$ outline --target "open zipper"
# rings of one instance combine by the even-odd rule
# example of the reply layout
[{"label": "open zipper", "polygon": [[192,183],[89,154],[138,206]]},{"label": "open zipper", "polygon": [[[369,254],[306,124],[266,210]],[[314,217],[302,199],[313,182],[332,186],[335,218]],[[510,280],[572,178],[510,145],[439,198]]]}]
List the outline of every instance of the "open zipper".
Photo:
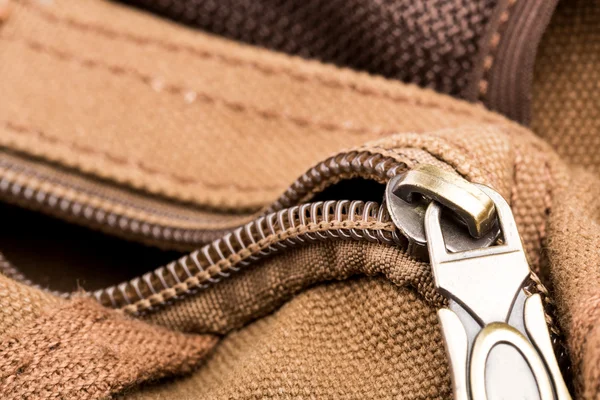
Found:
[{"label": "open zipper", "polygon": [[102,304],[122,309],[133,314],[152,310],[154,307],[161,306],[174,299],[186,296],[228,277],[242,267],[274,252],[299,245],[328,240],[348,240],[365,241],[406,247],[406,239],[399,235],[385,208],[374,202],[340,200],[334,201],[307,203],[267,214],[256,219],[201,248],[175,261],[142,276],[109,288],[96,291],[94,295]]},{"label": "open zipper", "polygon": [[[88,294],[105,306],[120,309],[127,313],[138,314],[149,312],[189,295],[229,277],[243,267],[275,252],[314,242],[333,240],[349,240],[373,242],[407,248],[408,242],[392,221],[386,208],[375,202],[340,200],[306,203],[318,193],[340,181],[355,178],[364,178],[384,184],[391,178],[407,170],[408,165],[392,157],[368,151],[352,151],[339,154],[317,164],[299,178],[269,207],[263,210],[236,214],[213,211],[195,210],[188,205],[180,205],[160,199],[151,199],[101,182],[93,181],[67,170],[57,173],[55,168],[10,152],[0,152],[0,200],[27,208],[41,211],[47,214],[120,237],[166,248],[188,250],[204,246],[164,266],[132,279]],[[533,274],[528,290],[542,295],[548,310],[555,308],[542,282]],[[30,285],[37,286],[5,260],[0,265],[0,270],[6,275]],[[560,332],[551,315],[547,313],[546,317],[556,342],[560,336]],[[64,298],[70,294],[60,293]]]},{"label": "open zipper", "polygon": [[[192,250],[206,243],[210,244],[178,260],[133,279],[93,292],[94,297],[104,305],[136,313],[146,311],[192,293],[207,284],[216,282],[229,274],[226,269],[236,269],[237,261],[244,264],[257,259],[275,250],[316,240],[343,239],[365,240],[405,246],[406,239],[396,233],[385,209],[373,202],[351,201],[334,201],[306,204],[315,194],[340,181],[359,177],[383,184],[392,177],[408,168],[406,164],[387,156],[366,151],[343,152],[317,164],[300,177],[268,208],[254,212],[236,213],[196,210],[192,207],[133,193],[96,180],[91,180],[69,170],[65,170],[10,152],[0,152],[0,201],[39,211],[57,218],[120,237],[167,249]],[[29,285],[39,287],[8,262],[2,262],[0,268],[4,274]],[[285,236],[285,243],[275,240]],[[65,297],[70,294],[53,292]],[[264,248],[263,243],[273,242]]]},{"label": "open zipper", "polygon": [[344,152],[317,164],[299,178],[267,209],[232,213],[219,210],[200,210],[188,204],[175,204],[171,201],[142,195],[98,181],[93,181],[69,170],[56,171],[58,167],[48,167],[44,164],[10,152],[0,151],[0,201],[18,205],[27,209],[38,210],[48,215],[123,238],[168,249],[191,250],[218,238],[235,228],[257,217],[308,201],[316,193],[340,181],[357,177],[372,180],[384,184],[390,178],[407,169],[407,165],[391,157],[366,151]]}]

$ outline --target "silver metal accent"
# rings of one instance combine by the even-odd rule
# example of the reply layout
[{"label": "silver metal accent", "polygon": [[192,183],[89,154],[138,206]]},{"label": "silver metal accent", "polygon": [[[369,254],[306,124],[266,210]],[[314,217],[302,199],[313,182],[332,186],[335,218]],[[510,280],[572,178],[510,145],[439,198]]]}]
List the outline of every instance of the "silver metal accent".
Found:
[{"label": "silver metal accent", "polygon": [[[525,300],[524,317],[526,331],[533,344],[545,360],[547,360],[547,367],[553,379],[555,390],[559,399],[569,399],[570,395],[565,383],[562,378],[560,368],[554,357],[554,353],[549,331],[544,316],[544,307],[540,294],[533,294]],[[549,361],[554,360],[554,362]]]},{"label": "silver metal accent", "polygon": [[[475,339],[472,350],[469,371],[471,393],[473,398],[485,400],[489,398],[501,399],[524,398],[541,398],[541,400],[554,400],[552,385],[541,357],[528,339],[517,329],[505,323],[493,322],[484,326]],[[527,372],[509,375],[519,361],[513,362],[506,362],[511,347],[517,350],[525,361],[533,374],[535,381],[531,380]],[[500,355],[492,359],[492,351],[501,351]],[[492,378],[496,378],[496,382],[492,382]],[[499,347],[503,344],[509,346]],[[494,349],[498,345],[498,350]]]},{"label": "silver metal accent", "polygon": [[450,300],[450,307],[438,312],[451,365],[455,399],[467,400],[512,399],[571,400],[570,396],[560,372],[552,347],[541,300],[538,294],[527,297],[523,288],[530,271],[512,213],[508,204],[497,192],[482,185],[476,185],[491,198],[495,205],[504,243],[491,247],[474,249],[456,253],[449,253],[446,248],[441,219],[442,206],[435,202],[430,203],[425,216],[425,231],[436,288]]},{"label": "silver metal accent", "polygon": [[468,345],[468,340],[466,332],[460,319],[456,313],[447,308],[443,308],[438,311],[438,317],[441,324],[444,337],[447,354],[452,368],[453,376],[452,380],[454,396],[455,400],[469,400],[469,390],[467,385]]},{"label": "silver metal accent", "polygon": [[[388,211],[392,220],[401,232],[409,240],[408,253],[419,258],[428,258],[427,241],[424,226],[424,220],[427,207],[431,201],[423,198],[414,198],[410,203],[397,195],[396,189],[405,178],[405,174],[401,174],[389,180],[385,193],[385,199]],[[492,245],[498,238],[501,232],[496,219],[490,230],[478,239],[473,238],[467,229],[448,213],[442,213],[441,225],[444,235],[446,248],[451,252],[460,252],[476,248],[483,248]]]}]

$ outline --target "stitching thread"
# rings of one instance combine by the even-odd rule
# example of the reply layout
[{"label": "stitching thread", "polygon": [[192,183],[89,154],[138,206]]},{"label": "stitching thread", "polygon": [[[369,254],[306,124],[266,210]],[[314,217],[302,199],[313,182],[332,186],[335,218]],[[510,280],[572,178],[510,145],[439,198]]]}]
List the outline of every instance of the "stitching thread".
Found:
[{"label": "stitching thread", "polygon": [[122,39],[140,46],[146,46],[153,45],[172,53],[185,52],[202,59],[214,59],[227,65],[252,69],[268,76],[279,74],[284,75],[298,82],[316,82],[329,88],[346,90],[355,92],[361,95],[385,99],[397,103],[410,103],[417,106],[442,110],[468,116],[475,116],[486,122],[491,122],[499,120],[490,115],[477,115],[470,110],[449,106],[443,107],[438,103],[402,95],[393,94],[383,91],[378,91],[374,88],[362,87],[352,83],[347,83],[318,75],[309,75],[296,72],[289,68],[282,67],[276,68],[256,62],[209,51],[190,46],[118,31],[99,25],[86,24],[73,18],[58,16],[30,1],[24,1],[23,6],[28,9],[33,10],[47,21],[53,24],[64,23],[77,30],[91,33],[111,39]]},{"label": "stitching thread", "polygon": [[178,182],[184,184],[201,184],[212,189],[222,189],[232,187],[236,189],[248,191],[265,191],[277,189],[281,187],[274,185],[261,188],[242,185],[235,183],[221,184],[205,182],[189,177],[163,172],[147,166],[141,162],[122,158],[114,155],[91,147],[85,146],[72,142],[67,142],[46,133],[40,130],[30,128],[7,121],[2,121],[4,128],[18,134],[23,134],[35,136],[42,140],[51,144],[55,144],[65,146],[70,150],[76,153],[99,156],[104,158],[108,161],[122,166],[135,167],[150,175],[158,175]]},{"label": "stitching thread", "polygon": [[482,102],[484,100],[488,90],[490,73],[495,61],[496,53],[498,50],[502,36],[500,32],[505,26],[510,18],[513,8],[517,1],[518,0],[508,0],[508,5],[506,9],[500,16],[500,24],[492,36],[489,43],[489,54],[485,57],[483,66],[484,70],[484,75],[479,84],[479,98]]},{"label": "stitching thread", "polygon": [[317,224],[311,223],[307,225],[290,228],[276,234],[270,235],[229,256],[206,269],[180,283],[178,283],[170,287],[139,301],[121,308],[119,310],[126,313],[135,314],[157,304],[163,303],[176,296],[205,283],[228,268],[240,262],[249,257],[253,254],[264,249],[277,242],[299,235],[333,229],[380,229],[392,231],[395,229],[393,223],[383,223],[376,221],[338,221],[326,222],[324,221]]},{"label": "stitching thread", "polygon": [[51,56],[62,61],[73,62],[84,68],[91,69],[100,68],[115,76],[127,76],[137,80],[159,92],[163,91],[169,94],[184,98],[190,94],[194,94],[195,99],[207,104],[221,105],[237,113],[246,113],[255,115],[266,120],[284,120],[302,128],[315,127],[329,131],[343,131],[359,135],[369,134],[378,135],[389,135],[395,131],[382,128],[372,128],[356,126],[349,124],[340,124],[328,121],[302,117],[280,112],[270,109],[259,108],[245,103],[216,97],[206,92],[202,92],[177,85],[163,82],[132,68],[108,64],[95,59],[85,58],[78,58],[73,54],[47,46],[37,41],[4,36],[0,36],[1,39],[17,42],[21,42],[36,52]]}]

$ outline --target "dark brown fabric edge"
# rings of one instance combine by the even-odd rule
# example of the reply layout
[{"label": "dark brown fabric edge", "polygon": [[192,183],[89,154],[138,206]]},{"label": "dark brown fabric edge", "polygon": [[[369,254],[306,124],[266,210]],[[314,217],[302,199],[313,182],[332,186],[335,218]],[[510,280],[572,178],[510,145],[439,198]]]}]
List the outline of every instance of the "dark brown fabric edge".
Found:
[{"label": "dark brown fabric edge", "polygon": [[498,0],[494,10],[487,24],[487,28],[484,33],[479,39],[478,47],[480,51],[474,60],[474,66],[471,72],[471,78],[469,83],[461,95],[468,101],[475,102],[478,100],[482,101],[481,96],[481,82],[487,79],[486,74],[485,61],[489,58],[492,51],[492,38],[494,34],[498,32],[501,22],[500,20],[502,13],[506,11],[510,0]]},{"label": "dark brown fabric edge", "polygon": [[530,118],[530,106],[532,95],[533,70],[538,47],[559,0],[514,0],[513,4],[500,12],[499,19],[508,18],[504,23],[499,24],[494,34],[490,35],[490,41],[499,40],[495,53],[490,53],[488,61],[484,60],[482,64],[485,70],[487,61],[489,71],[482,76],[483,87],[478,80],[474,80],[480,91],[480,98],[487,107],[508,117],[524,125],[528,125]]}]

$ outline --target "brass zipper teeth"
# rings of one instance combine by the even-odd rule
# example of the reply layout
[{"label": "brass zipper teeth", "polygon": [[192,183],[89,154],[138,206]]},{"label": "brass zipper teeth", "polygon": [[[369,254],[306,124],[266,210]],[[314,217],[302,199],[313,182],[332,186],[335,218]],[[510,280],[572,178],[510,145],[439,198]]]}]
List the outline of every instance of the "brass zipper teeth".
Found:
[{"label": "brass zipper teeth", "polygon": [[[107,233],[161,247],[188,251],[222,236],[235,227],[215,229],[185,228],[153,222],[130,215],[141,209],[118,198],[106,199],[118,206],[108,207],[100,202],[90,202],[89,198],[98,198],[97,194],[70,185],[66,182],[53,182],[49,185],[28,186],[22,182],[32,177],[36,178],[41,182],[45,182],[45,176],[6,161],[0,160],[0,165],[5,171],[0,178],[0,199],[26,208],[39,210],[58,218],[101,230]],[[293,183],[282,196],[262,213],[265,214],[283,209],[309,200],[315,193],[336,182],[353,177],[362,177],[384,183],[391,177],[407,169],[407,165],[390,157],[364,151],[355,151],[337,155],[317,164]],[[161,215],[161,211],[145,208],[146,213]],[[68,198],[64,195],[65,189],[72,194],[79,195]],[[128,214],[122,210],[133,211]],[[52,189],[52,184],[59,189]]]},{"label": "brass zipper teeth", "polygon": [[[139,315],[159,308],[186,297],[219,282],[248,265],[276,252],[302,245],[331,240],[346,240],[365,241],[407,248],[408,240],[401,235],[392,222],[386,207],[375,202],[341,200],[309,203],[270,213],[244,225],[203,247],[164,266],[128,281],[96,291],[92,294],[104,307],[123,308],[125,312]],[[562,361],[566,358],[561,331],[552,315],[554,309],[551,295],[533,271],[531,277],[532,285],[526,289],[528,295],[539,292],[545,304],[546,319],[552,334],[552,341]],[[261,248],[257,244],[270,238],[274,238],[268,245]],[[350,229],[351,223],[365,223]]]},{"label": "brass zipper teeth", "polygon": [[[26,170],[11,164],[0,163],[0,165],[5,171],[0,179],[0,199],[10,203],[17,204],[28,209],[39,210],[52,216],[88,227],[99,229],[107,233],[163,247],[188,250],[195,247],[195,244],[210,241],[212,237],[207,240],[203,231],[163,225],[132,217],[118,211],[120,209],[138,210],[134,206],[121,202],[118,198],[110,199],[112,207],[99,201],[91,203],[89,199],[100,200],[98,195],[77,187],[73,187],[64,182],[46,182],[44,176],[30,170]],[[30,180],[32,176],[44,184],[38,185],[28,185],[21,182]],[[70,198],[64,195],[65,190],[73,195]],[[151,213],[155,210],[143,210]]]},{"label": "brass zipper teeth", "polygon": [[[180,259],[137,278],[91,293],[103,305],[135,313],[148,311],[186,296],[221,280],[246,265],[276,251],[311,242],[334,239],[362,240],[406,246],[406,238],[398,234],[384,207],[372,202],[350,201],[334,201],[295,205],[309,201],[314,194],[344,179],[359,177],[383,183],[407,169],[406,164],[391,157],[367,151],[352,151],[339,154],[315,165],[293,183],[259,218],[236,229],[186,229],[151,222],[83,201],[73,201],[49,190],[49,186],[35,187],[20,184],[20,177],[35,177],[44,182],[45,176],[34,171],[0,159],[0,168],[10,172],[0,175],[0,200],[18,204],[26,208],[40,210],[50,215],[119,236],[164,247],[185,250],[193,249],[204,243],[213,242]],[[290,236],[236,262],[227,262],[227,271],[215,267],[231,256],[250,248],[266,238],[291,229],[310,228],[315,228]],[[0,255],[0,272],[20,282],[42,289],[28,279]],[[93,198],[98,194],[85,191],[66,182],[55,181],[55,186],[73,193],[81,193]],[[378,228],[366,228],[358,226],[353,229],[343,228],[344,222],[374,221]],[[535,291],[540,292],[547,303],[551,302],[548,292],[539,280],[535,280]],[[124,208],[135,211],[141,209],[116,197],[108,199]],[[203,283],[196,285],[182,285],[190,279],[202,274],[210,276]],[[555,338],[562,335],[553,318],[547,313],[547,319]],[[161,215],[160,211],[147,207],[144,211]],[[52,293],[66,298],[70,294],[51,291]],[[163,291],[169,292],[168,296],[160,296]],[[185,290],[172,290],[184,286]],[[153,298],[159,301],[145,301]]]},{"label": "brass zipper teeth", "polygon": [[555,316],[556,314],[556,304],[548,290],[542,282],[537,274],[532,270],[530,274],[530,280],[529,285],[525,287],[525,293],[529,296],[535,293],[539,294],[541,296],[544,306],[545,319],[550,332],[553,346],[562,371],[569,376],[571,373],[572,366],[570,362],[569,354],[563,333],[558,324]]},{"label": "brass zipper teeth", "polygon": [[[328,240],[351,240],[375,242],[393,245],[406,246],[406,240],[398,234],[390,219],[386,208],[374,202],[340,200],[309,203],[270,213],[240,227],[196,251],[140,277],[94,292],[93,296],[103,305],[136,313],[153,309],[169,302],[186,296],[220,281],[245,266],[275,252],[299,245]],[[178,289],[167,293],[165,298],[164,292],[174,288]],[[141,300],[153,299],[140,305]]]},{"label": "brass zipper teeth", "polygon": [[352,151],[331,157],[317,164],[292,183],[290,187],[268,208],[268,213],[308,201],[317,192],[330,185],[345,179],[360,177],[374,180],[380,183],[386,183],[391,178],[408,169],[406,164],[391,157],[367,151]]}]

